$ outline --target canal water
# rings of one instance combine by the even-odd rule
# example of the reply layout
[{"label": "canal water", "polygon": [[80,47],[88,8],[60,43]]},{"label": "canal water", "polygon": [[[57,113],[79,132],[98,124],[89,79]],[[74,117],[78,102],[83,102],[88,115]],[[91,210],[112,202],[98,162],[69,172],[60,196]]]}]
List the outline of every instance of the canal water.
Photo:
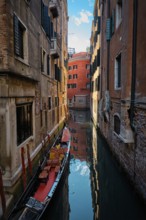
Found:
[{"label": "canal water", "polygon": [[67,172],[61,187],[60,187],[49,211],[46,219],[50,220],[146,220],[146,208],[141,201],[125,176],[120,167],[111,153],[106,143],[103,139],[97,132],[90,119],[90,111],[77,111],[73,110],[69,112],[71,116],[68,123],[72,138],[71,139],[71,155],[68,172]]}]

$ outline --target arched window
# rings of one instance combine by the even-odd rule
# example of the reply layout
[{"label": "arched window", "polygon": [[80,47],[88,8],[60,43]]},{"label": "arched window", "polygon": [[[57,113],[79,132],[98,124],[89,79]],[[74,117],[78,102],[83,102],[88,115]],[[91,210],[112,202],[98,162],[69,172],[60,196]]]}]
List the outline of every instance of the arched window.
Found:
[{"label": "arched window", "polygon": [[114,130],[119,136],[120,132],[120,118],[116,115],[114,115]]}]

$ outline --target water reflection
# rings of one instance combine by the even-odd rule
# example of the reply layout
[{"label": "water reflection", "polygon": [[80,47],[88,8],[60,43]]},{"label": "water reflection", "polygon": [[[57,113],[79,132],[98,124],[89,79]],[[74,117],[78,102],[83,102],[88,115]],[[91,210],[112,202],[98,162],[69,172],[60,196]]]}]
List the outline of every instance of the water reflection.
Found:
[{"label": "water reflection", "polygon": [[87,220],[93,219],[92,197],[91,190],[90,170],[91,164],[90,156],[91,150],[91,134],[90,119],[90,115],[89,111],[71,111],[71,117],[69,122],[69,126],[71,133],[72,138],[71,141],[71,157],[70,164],[69,187],[69,192],[70,214],[70,220],[78,220],[82,219]]},{"label": "water reflection", "polygon": [[62,187],[60,193],[54,201],[53,205],[47,219],[58,220],[134,220],[146,220],[146,215],[145,206],[141,202],[137,195],[129,183],[115,159],[109,150],[109,148],[102,137],[96,133],[98,132],[90,121],[90,113],[87,111],[84,112],[80,111],[71,111],[71,117],[68,124],[72,136],[71,143],[71,157],[69,167],[69,177],[68,174]]},{"label": "water reflection", "polygon": [[123,173],[121,168],[109,150],[109,148],[103,138],[99,135],[97,139],[97,157],[98,163],[97,161],[98,178],[99,186],[98,197],[98,201],[97,205],[99,210],[99,220],[106,220],[110,219],[115,220],[145,220],[146,218],[146,208],[130,184],[124,173]]}]

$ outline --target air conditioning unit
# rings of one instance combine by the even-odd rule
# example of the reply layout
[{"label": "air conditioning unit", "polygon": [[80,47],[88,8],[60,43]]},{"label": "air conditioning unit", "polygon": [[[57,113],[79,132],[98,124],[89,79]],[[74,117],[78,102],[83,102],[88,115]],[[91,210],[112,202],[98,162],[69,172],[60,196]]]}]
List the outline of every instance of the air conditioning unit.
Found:
[{"label": "air conditioning unit", "polygon": [[59,57],[59,53],[58,49],[59,51],[57,43],[57,38],[52,38],[51,40],[50,51],[50,55],[54,57],[54,59],[55,59]]},{"label": "air conditioning unit", "polygon": [[56,50],[57,48],[57,39],[56,38],[52,38],[51,41],[51,50]]}]

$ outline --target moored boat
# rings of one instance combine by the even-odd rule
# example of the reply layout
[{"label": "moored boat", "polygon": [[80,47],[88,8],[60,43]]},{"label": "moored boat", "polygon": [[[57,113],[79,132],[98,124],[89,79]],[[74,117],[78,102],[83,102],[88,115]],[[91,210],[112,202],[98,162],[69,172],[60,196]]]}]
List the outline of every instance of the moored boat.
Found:
[{"label": "moored boat", "polygon": [[63,130],[61,138],[60,136],[54,144],[49,151],[34,177],[33,177],[26,190],[23,194],[20,199],[15,206],[12,211],[8,218],[10,220],[28,220],[38,219],[36,220],[42,219],[56,191],[68,165],[70,149],[70,134],[69,130],[66,126]]}]

